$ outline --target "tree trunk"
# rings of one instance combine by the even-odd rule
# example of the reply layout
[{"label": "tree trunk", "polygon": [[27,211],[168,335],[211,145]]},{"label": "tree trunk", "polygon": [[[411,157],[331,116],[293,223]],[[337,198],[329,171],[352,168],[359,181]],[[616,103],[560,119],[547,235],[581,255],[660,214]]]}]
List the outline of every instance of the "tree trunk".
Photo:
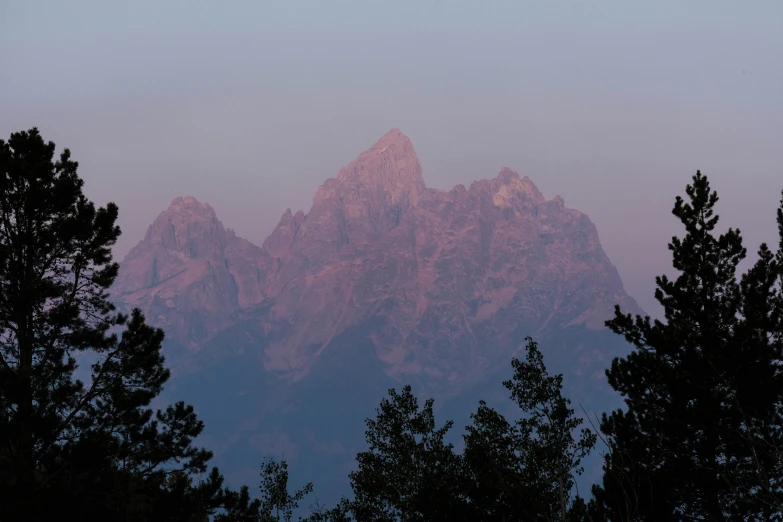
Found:
[{"label": "tree trunk", "polygon": [[561,519],[560,517],[561,522],[565,522],[566,518],[566,502],[564,488],[564,484],[563,475],[559,473],[558,478],[558,482],[560,499],[561,515]]},{"label": "tree trunk", "polygon": [[17,325],[18,331],[17,338],[19,354],[19,362],[17,380],[17,396],[18,404],[17,417],[18,427],[17,431],[16,452],[17,492],[21,497],[24,506],[31,501],[35,485],[35,480],[33,452],[33,436],[31,423],[33,414],[32,370],[33,360],[33,345],[28,327],[29,323],[23,302],[21,308]]}]

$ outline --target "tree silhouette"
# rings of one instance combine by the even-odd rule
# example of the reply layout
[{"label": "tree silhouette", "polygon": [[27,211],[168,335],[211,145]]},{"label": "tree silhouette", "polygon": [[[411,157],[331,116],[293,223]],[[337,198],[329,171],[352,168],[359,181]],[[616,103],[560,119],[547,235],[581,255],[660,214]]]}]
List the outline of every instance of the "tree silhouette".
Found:
[{"label": "tree silhouette", "polygon": [[[664,307],[665,321],[623,314],[617,306],[615,318],[606,323],[616,333],[622,335],[637,348],[628,357],[615,359],[607,373],[610,385],[624,397],[627,408],[604,416],[601,427],[609,443],[603,484],[595,489],[594,510],[610,520],[780,520],[781,511],[769,502],[770,493],[781,491],[781,438],[783,434],[783,377],[780,366],[783,344],[783,328],[780,286],[783,249],[773,254],[765,244],[760,247],[755,265],[737,281],[737,265],[747,256],[739,231],[731,228],[718,235],[715,231],[718,220],[714,208],[719,198],[699,171],[685,190],[689,201],[677,196],[673,211],[685,227],[684,238],[674,237],[669,246],[678,275],[673,281],[664,275],[657,278],[656,298]],[[783,247],[783,205],[777,214]]]},{"label": "tree silhouette", "polygon": [[460,491],[460,462],[451,445],[444,442],[444,437],[453,424],[450,420],[443,427],[436,429],[432,399],[427,400],[421,410],[410,386],[405,386],[400,393],[393,389],[389,390],[389,397],[382,400],[375,419],[367,419],[366,437],[369,449],[357,455],[358,469],[349,475],[355,497],[352,508],[355,519],[360,522],[371,521],[424,521],[453,520],[464,513],[465,507]]},{"label": "tree silhouette", "polygon": [[[0,520],[47,520],[52,512],[78,519],[135,520],[188,520],[216,509],[220,502],[222,478],[216,471],[205,479],[200,479],[211,453],[192,444],[203,428],[192,408],[181,402],[155,412],[149,406],[170,376],[160,352],[164,332],[147,325],[138,309],[129,316],[117,313],[107,294],[119,270],[110,252],[121,231],[115,224],[119,210],[112,202],[99,209],[84,196],[76,164],[67,148],[55,160],[55,143],[45,142],[36,129],[11,134],[8,141],[0,140],[0,506]],[[86,383],[76,378],[77,357],[91,365]]]},{"label": "tree silhouette", "polygon": [[465,466],[470,470],[468,491],[471,501],[479,512],[482,520],[514,521],[531,520],[569,520],[574,511],[583,511],[583,500],[570,498],[575,475],[582,473],[581,461],[594,447],[597,437],[588,429],[579,429],[583,422],[570,407],[570,400],[562,396],[562,375],[549,375],[536,342],[527,337],[526,360],[512,359],[513,377],[503,383],[522,412],[522,417],[512,424],[482,401],[465,436]]}]

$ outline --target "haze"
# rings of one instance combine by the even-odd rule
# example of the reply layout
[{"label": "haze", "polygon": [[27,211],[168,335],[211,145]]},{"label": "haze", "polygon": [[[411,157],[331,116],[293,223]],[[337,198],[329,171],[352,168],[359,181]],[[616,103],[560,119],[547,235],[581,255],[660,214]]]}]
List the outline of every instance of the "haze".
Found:
[{"label": "haze", "polygon": [[596,2],[340,1],[216,2],[139,0],[121,7],[115,2],[6,0],[0,6],[0,136],[37,125],[45,138],[71,149],[80,164],[88,195],[100,203],[116,201],[124,234],[115,252],[121,258],[141,238],[150,222],[178,195],[192,195],[213,205],[224,224],[260,245],[286,208],[308,210],[317,187],[392,127],[398,127],[413,140],[428,186],[444,189],[494,175],[505,165],[532,179],[548,199],[562,194],[567,205],[587,213],[597,226],[604,247],[632,296],[649,312],[658,313],[653,297],[654,276],[671,269],[667,241],[680,230],[669,209],[697,168],[709,176],[721,196],[722,223],[742,229],[750,251],[775,237],[774,211],[783,187],[783,67],[783,4],[774,0],[745,3],[722,1]]}]

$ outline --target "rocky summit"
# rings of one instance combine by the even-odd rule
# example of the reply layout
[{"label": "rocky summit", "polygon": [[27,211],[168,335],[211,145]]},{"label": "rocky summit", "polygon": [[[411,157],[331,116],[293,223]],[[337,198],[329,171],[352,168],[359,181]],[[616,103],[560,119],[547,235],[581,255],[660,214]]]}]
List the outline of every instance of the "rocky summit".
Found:
[{"label": "rocky summit", "polygon": [[[347,331],[361,332],[362,341],[388,376],[458,389],[475,383],[506,365],[530,335],[556,360],[568,361],[568,373],[600,375],[617,350],[589,334],[603,329],[616,303],[628,312],[642,312],[626,293],[617,272],[602,249],[595,226],[585,214],[567,207],[562,197],[547,200],[529,178],[504,167],[494,179],[485,179],[447,191],[425,187],[420,163],[409,139],[395,128],[317,189],[310,212],[286,210],[275,229],[260,247],[225,229],[210,206],[191,197],[178,198],[151,224],[145,236],[123,260],[113,294],[122,307],[138,307],[189,355],[208,350],[254,350],[267,372],[295,381],[305,378],[326,354],[339,358]],[[212,341],[230,338],[242,348]]]}]

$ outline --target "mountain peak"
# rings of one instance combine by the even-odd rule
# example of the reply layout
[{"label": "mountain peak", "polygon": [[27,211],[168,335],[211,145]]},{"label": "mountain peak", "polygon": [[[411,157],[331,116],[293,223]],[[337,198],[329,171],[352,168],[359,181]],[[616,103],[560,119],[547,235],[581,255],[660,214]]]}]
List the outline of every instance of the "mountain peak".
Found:
[{"label": "mountain peak", "polygon": [[507,167],[502,168],[497,177],[499,179],[506,182],[509,182],[515,179],[520,179],[519,174]]},{"label": "mountain peak", "polygon": [[174,198],[167,210],[160,213],[153,223],[148,227],[144,240],[127,255],[133,257],[134,253],[142,244],[153,245],[158,245],[166,250],[183,252],[190,257],[196,257],[207,251],[220,251],[225,245],[226,238],[225,231],[214,210],[209,204],[200,202],[192,196]]},{"label": "mountain peak", "polygon": [[495,205],[500,207],[513,206],[512,201],[521,199],[530,201],[534,206],[543,203],[545,199],[536,186],[528,176],[520,178],[519,174],[505,166],[499,173],[497,177],[492,184],[493,188],[493,198]]},{"label": "mountain peak", "polygon": [[262,246],[267,252],[277,257],[281,257],[288,253],[291,244],[300,226],[304,220],[304,213],[300,210],[294,215],[289,207],[283,214],[277,226],[273,232],[264,242]]},{"label": "mountain peak", "polygon": [[217,218],[214,210],[209,204],[199,202],[194,196],[186,196],[184,197],[178,197],[173,200],[166,211],[161,215],[169,213],[171,214],[190,213],[209,219]]},{"label": "mountain peak", "polygon": [[384,194],[384,198],[392,205],[416,203],[418,196],[425,188],[420,164],[410,139],[398,129],[394,128],[381,137],[374,145],[365,151],[340,171],[337,179],[344,185],[363,188],[362,192],[369,192],[377,194]]},{"label": "mountain peak", "polygon": [[[297,243],[307,244],[311,241],[319,242],[319,247],[312,252],[321,262],[332,253],[340,252],[349,244],[351,249],[360,244],[369,244],[398,226],[409,214],[410,209],[417,206],[426,189],[422,176],[422,169],[409,138],[397,129],[392,129],[339,171],[336,178],[329,178],[321,185],[316,193],[309,213],[295,218],[297,231],[291,237],[292,229],[275,235],[286,241],[293,236],[292,251],[298,251]],[[282,222],[277,228],[289,226]],[[315,258],[311,257],[308,262],[315,263]]]},{"label": "mountain peak", "polygon": [[397,128],[393,128],[380,138],[372,148],[374,149],[394,145],[401,147],[412,147],[410,139]]}]

